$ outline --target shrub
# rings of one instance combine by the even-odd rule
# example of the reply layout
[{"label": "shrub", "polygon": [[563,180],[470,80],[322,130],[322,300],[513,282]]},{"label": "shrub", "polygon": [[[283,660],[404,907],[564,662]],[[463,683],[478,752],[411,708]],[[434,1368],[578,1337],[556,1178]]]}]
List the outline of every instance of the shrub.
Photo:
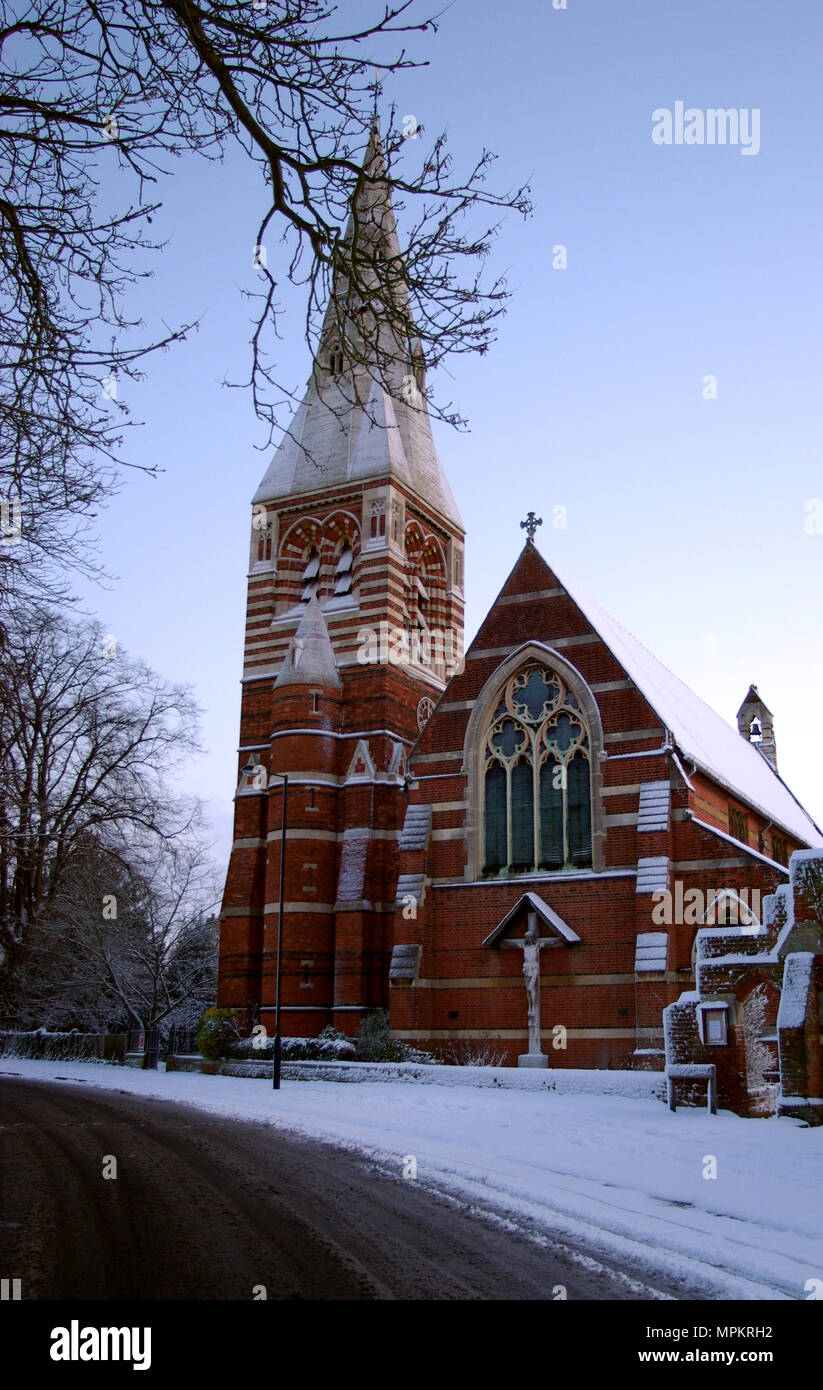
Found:
[{"label": "shrub", "polygon": [[95,1061],[103,1057],[104,1046],[102,1034],[83,1034],[76,1030],[65,1032],[54,1032],[41,1028],[29,1031],[5,1031],[0,1034],[0,1055],[52,1060],[66,1060]]},{"label": "shrub", "polygon": [[481,1038],[475,1039],[457,1039],[444,1049],[444,1058],[447,1063],[457,1066],[496,1067],[502,1066],[507,1055],[505,1049],[496,1049],[492,1042]]},{"label": "shrub", "polygon": [[208,1008],[203,1014],[197,1026],[196,1035],[197,1046],[202,1056],[209,1060],[218,1060],[228,1055],[229,1048],[237,1041],[238,1031],[234,1012],[229,1009]]},{"label": "shrub", "polygon": [[[291,1038],[285,1037],[281,1039],[281,1051],[283,1060],[297,1061],[302,1060],[352,1060],[355,1056],[354,1042],[329,1024],[317,1038]],[[241,1038],[231,1045],[227,1055],[234,1060],[265,1060],[273,1057],[274,1037],[258,1035]]]},{"label": "shrub", "polygon": [[357,1060],[379,1062],[414,1062],[422,1064],[435,1064],[437,1059],[430,1053],[409,1047],[401,1041],[391,1038],[389,1032],[389,1015],[385,1009],[378,1009],[364,1019],[357,1034],[355,1042]]}]

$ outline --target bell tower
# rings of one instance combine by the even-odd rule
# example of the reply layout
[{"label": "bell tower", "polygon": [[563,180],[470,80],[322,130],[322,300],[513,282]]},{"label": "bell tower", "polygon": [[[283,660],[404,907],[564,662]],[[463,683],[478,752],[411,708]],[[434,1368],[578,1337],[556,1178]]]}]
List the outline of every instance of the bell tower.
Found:
[{"label": "bell tower", "polygon": [[777,772],[776,746],[773,719],[771,712],[760,697],[756,686],[751,685],[737,715],[738,730],[742,737],[757,746],[765,759]]},{"label": "bell tower", "polygon": [[[218,1003],[226,1007],[260,1006],[262,1023],[272,1025],[280,887],[281,775],[289,773],[282,976],[283,1034],[314,1037],[328,1022],[352,1033],[365,1010],[387,1003],[398,833],[405,815],[407,754],[463,652],[464,531],[436,450],[425,398],[425,368],[409,315],[407,290],[377,121],[374,122],[346,233],[369,248],[357,294],[337,275],[304,397],[253,499],[234,837],[222,909]],[[396,316],[385,313],[387,283],[399,307]]]}]

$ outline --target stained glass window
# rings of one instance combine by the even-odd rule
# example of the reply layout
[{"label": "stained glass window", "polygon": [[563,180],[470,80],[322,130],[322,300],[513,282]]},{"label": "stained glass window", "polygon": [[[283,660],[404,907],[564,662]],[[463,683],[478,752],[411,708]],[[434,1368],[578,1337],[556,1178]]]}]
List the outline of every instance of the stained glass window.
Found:
[{"label": "stained glass window", "polygon": [[483,797],[483,874],[499,876],[585,867],[592,864],[590,741],[579,703],[557,674],[534,662],[509,679],[500,696],[485,737],[481,785]]},{"label": "stained glass window", "polygon": [[507,777],[505,768],[499,763],[492,763],[488,768],[485,775],[485,852],[484,859],[488,872],[496,872],[505,868],[507,861]]}]

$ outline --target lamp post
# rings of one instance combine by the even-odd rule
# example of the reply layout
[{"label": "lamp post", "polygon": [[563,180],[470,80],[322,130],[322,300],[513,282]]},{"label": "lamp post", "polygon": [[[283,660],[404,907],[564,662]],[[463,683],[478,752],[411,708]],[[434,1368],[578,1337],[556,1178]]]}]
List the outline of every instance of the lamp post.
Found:
[{"label": "lamp post", "polygon": [[280,857],[279,907],[278,917],[275,1005],[275,1038],[273,1072],[273,1089],[280,1089],[281,1069],[281,996],[282,956],[286,846],[288,774],[282,774],[281,852]]},{"label": "lamp post", "polygon": [[[277,936],[277,952],[275,998],[275,1037],[273,1071],[273,1089],[280,1089],[282,1050],[281,1027],[281,1000],[282,954],[286,849],[288,774],[284,773],[280,777],[268,778],[264,785],[268,786],[273,780],[280,780],[282,784],[281,840],[280,863],[279,904]],[[243,774],[254,775],[260,765],[250,761],[242,769]]]}]

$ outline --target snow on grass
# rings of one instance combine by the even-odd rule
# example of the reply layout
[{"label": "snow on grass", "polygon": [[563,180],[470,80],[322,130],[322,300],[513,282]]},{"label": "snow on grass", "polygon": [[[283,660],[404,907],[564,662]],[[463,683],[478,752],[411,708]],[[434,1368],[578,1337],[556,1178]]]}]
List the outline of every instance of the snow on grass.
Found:
[{"label": "snow on grass", "polygon": [[[745,1120],[725,1111],[712,1118],[704,1109],[682,1108],[672,1115],[659,1101],[615,1096],[378,1082],[343,1085],[326,1081],[285,1080],[279,1093],[261,1080],[8,1058],[0,1060],[0,1075],[15,1074],[31,1079],[83,1081],[92,1086],[187,1103],[216,1114],[254,1121],[356,1149],[400,1177],[406,1156],[416,1157],[418,1181],[513,1219],[520,1228],[568,1240],[591,1255],[606,1257],[630,1276],[656,1271],[678,1281],[683,1297],[721,1299],[805,1299],[805,1281],[823,1278],[823,1204],[819,1201],[823,1132],[788,1119]],[[704,1177],[711,1156],[716,1160],[716,1178]]]}]

